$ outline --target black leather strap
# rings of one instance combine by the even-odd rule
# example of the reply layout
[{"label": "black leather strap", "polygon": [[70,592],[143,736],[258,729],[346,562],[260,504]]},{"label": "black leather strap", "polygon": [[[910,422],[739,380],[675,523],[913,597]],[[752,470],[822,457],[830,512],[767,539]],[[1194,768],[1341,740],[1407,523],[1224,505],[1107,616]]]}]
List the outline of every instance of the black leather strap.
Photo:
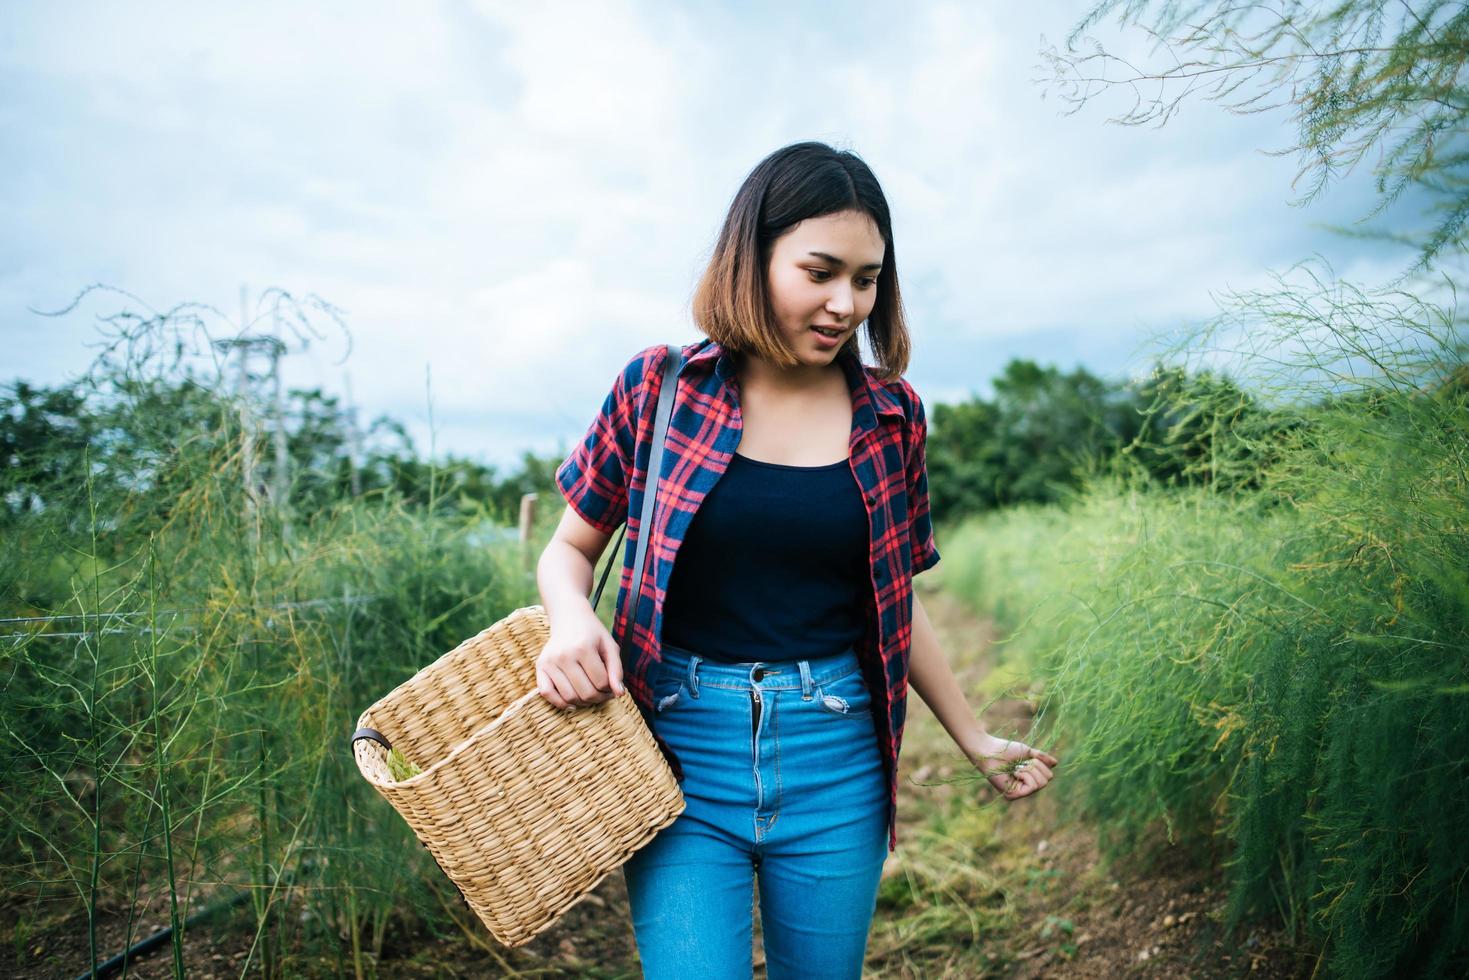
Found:
[{"label": "black leather strap", "polygon": [[379,743],[386,749],[391,750],[391,743],[379,732],[371,728],[363,727],[356,730],[352,735],[351,744],[355,747],[355,742],[364,738],[373,740]]}]

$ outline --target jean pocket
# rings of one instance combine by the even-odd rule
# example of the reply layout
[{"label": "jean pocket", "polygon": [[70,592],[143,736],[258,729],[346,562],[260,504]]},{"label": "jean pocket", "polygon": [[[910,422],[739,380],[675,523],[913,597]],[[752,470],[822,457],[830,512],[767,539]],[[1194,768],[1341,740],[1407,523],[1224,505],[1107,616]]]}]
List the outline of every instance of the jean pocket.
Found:
[{"label": "jean pocket", "polygon": [[870,719],[872,715],[871,696],[859,671],[855,671],[818,688],[816,702],[825,714],[849,718]]}]

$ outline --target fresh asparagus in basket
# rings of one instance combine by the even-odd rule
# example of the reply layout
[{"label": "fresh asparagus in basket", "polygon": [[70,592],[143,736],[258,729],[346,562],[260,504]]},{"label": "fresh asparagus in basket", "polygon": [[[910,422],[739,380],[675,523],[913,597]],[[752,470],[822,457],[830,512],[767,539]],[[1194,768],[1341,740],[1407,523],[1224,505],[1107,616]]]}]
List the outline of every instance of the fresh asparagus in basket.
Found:
[{"label": "fresh asparagus in basket", "polygon": [[391,775],[395,781],[404,781],[418,774],[422,771],[418,765],[410,761],[396,747],[389,750],[387,757],[388,767]]}]

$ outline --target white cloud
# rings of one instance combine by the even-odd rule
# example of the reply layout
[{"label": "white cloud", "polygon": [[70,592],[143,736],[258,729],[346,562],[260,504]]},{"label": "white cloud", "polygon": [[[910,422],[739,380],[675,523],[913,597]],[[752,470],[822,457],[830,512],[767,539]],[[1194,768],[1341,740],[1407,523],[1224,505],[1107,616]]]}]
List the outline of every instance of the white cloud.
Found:
[{"label": "white cloud", "polygon": [[[161,306],[195,297],[234,311],[241,283],[317,293],[347,310],[355,345],[349,369],[365,415],[397,414],[427,446],[424,371],[431,366],[439,448],[503,461],[579,437],[621,362],[640,346],[695,337],[685,309],[695,279],[740,180],[763,155],[786,142],[815,137],[854,149],[872,164],[892,203],[906,300],[916,333],[915,383],[941,391],[977,390],[1005,357],[1041,343],[1050,354],[1110,358],[1149,325],[1212,312],[1209,289],[1258,282],[1267,268],[1334,241],[1305,227],[1317,215],[1284,208],[1294,164],[1254,152],[1287,139],[1268,118],[1241,120],[1200,102],[1160,132],[1106,126],[1107,105],[1064,119],[1034,84],[1040,36],[1060,37],[1086,7],[1078,2],[1013,11],[965,3],[928,3],[895,20],[882,5],[693,7],[663,3],[483,3],[210,6],[161,2],[8,8],[0,45],[0,81],[13,96],[0,104],[0,150],[10,162],[0,188],[13,239],[0,247],[0,333],[8,342],[7,374],[49,382],[88,363],[86,320],[38,321],[24,309],[58,307],[87,282],[114,281]],[[290,366],[293,383],[341,386],[326,344]]]}]

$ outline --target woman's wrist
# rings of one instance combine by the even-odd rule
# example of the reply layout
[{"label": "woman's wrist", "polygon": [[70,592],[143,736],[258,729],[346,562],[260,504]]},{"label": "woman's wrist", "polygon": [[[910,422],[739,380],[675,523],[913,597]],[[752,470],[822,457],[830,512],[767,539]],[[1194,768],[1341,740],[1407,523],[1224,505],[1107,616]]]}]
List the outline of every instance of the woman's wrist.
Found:
[{"label": "woman's wrist", "polygon": [[992,735],[981,728],[961,743],[961,749],[974,765],[984,768],[987,761],[991,767],[1002,759],[1004,751],[1011,741]]}]

